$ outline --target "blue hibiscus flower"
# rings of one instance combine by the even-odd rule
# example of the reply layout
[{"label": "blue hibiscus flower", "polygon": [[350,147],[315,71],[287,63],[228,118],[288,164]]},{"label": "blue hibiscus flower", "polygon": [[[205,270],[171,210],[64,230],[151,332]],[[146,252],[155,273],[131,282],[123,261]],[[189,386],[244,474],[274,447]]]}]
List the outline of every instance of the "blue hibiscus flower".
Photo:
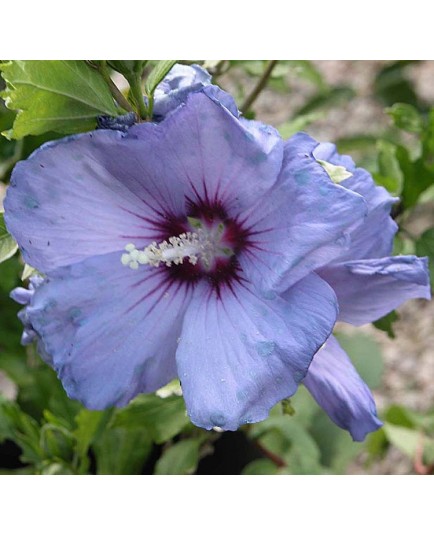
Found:
[{"label": "blue hibiscus flower", "polygon": [[272,405],[293,394],[305,376],[312,358],[330,335],[339,311],[334,290],[315,271],[343,255],[368,208],[361,194],[335,184],[303,145],[285,144],[272,127],[238,119],[212,95],[199,91],[188,95],[186,103],[160,123],[138,123],[126,132],[101,130],[48,143],[14,168],[5,203],[7,227],[20,245],[24,260],[46,275],[26,306],[27,318],[69,395],[93,409],[124,405],[138,393],[154,391],[179,376],[191,422],[208,429],[217,426],[229,430],[266,418]]}]

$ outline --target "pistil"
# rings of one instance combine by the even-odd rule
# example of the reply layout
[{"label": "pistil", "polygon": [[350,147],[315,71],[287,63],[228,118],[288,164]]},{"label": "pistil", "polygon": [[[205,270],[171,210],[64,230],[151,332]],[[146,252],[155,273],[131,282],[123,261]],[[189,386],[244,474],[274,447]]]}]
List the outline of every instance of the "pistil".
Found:
[{"label": "pistil", "polygon": [[206,228],[195,220],[194,225],[195,231],[182,233],[178,236],[173,236],[166,240],[158,244],[154,242],[149,245],[142,250],[137,249],[134,243],[130,243],[125,246],[125,252],[121,257],[121,264],[135,270],[141,265],[147,265],[157,267],[161,264],[168,266],[183,264],[184,260],[194,265],[200,260],[205,270],[209,270],[213,266],[215,258],[219,256],[227,258],[234,254],[231,248],[222,242],[222,238],[224,231],[224,226],[222,223],[210,228]]}]

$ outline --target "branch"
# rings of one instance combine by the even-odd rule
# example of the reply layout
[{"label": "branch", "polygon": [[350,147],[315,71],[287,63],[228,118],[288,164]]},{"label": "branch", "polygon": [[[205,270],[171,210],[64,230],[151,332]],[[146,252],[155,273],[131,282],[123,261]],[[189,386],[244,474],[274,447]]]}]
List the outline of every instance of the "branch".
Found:
[{"label": "branch", "polygon": [[249,95],[248,95],[240,109],[240,110],[244,115],[248,111],[261,92],[265,87],[272,72],[274,68],[278,62],[278,60],[270,60],[268,63],[266,68],[260,79],[259,79],[257,84]]}]

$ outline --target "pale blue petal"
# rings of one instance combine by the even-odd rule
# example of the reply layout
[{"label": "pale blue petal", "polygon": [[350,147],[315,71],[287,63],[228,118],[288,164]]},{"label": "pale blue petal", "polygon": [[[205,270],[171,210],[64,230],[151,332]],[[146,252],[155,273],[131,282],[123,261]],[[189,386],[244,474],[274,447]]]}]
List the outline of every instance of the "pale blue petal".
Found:
[{"label": "pale blue petal", "polygon": [[285,146],[285,156],[281,173],[278,182],[264,198],[243,214],[245,225],[253,231],[250,239],[251,246],[240,254],[240,263],[246,276],[260,288],[282,291],[312,271],[331,262],[349,247],[351,231],[363,222],[367,211],[366,203],[360,195],[333,183],[325,171],[312,156],[312,151],[316,145],[315,141],[305,134],[299,134],[290,139]]},{"label": "pale blue petal", "polygon": [[266,418],[272,406],[282,399],[293,394],[304,377],[313,356],[329,335],[334,324],[337,312],[335,297],[329,286],[315,275],[310,275],[295,285],[282,297],[270,294],[267,299],[258,297],[250,286],[235,285],[221,290],[221,294],[213,293],[206,284],[199,287],[187,311],[176,356],[180,378],[189,416],[195,425],[208,429],[217,426],[227,430],[235,430],[244,423],[261,421]]},{"label": "pale blue petal", "polygon": [[95,257],[69,267],[59,269],[38,288],[27,311],[33,327],[42,341],[69,396],[80,401],[89,409],[102,409],[114,405],[123,406],[138,393],[154,391],[176,377],[175,351],[180,333],[184,311],[190,299],[191,289],[169,280],[165,269],[143,267],[139,270],[132,270],[122,265],[118,254]]},{"label": "pale blue petal", "polygon": [[342,428],[349,431],[354,441],[363,441],[367,433],[373,432],[381,426],[382,422],[378,419],[374,399],[368,387],[359,375],[348,357],[335,338],[331,336],[320,351],[314,357],[304,381],[304,384],[318,403],[335,423]]},{"label": "pale blue petal", "polygon": [[356,325],[360,325],[374,321],[384,316],[409,299],[419,298],[430,299],[430,288],[428,264],[427,258],[420,258],[413,256],[399,256],[377,259],[351,261],[327,267],[317,271],[332,287],[335,291],[338,299],[340,311],[338,319]]},{"label": "pale blue petal", "polygon": [[368,206],[368,214],[365,220],[351,234],[351,242],[347,251],[343,252],[335,262],[340,262],[365,258],[376,258],[389,256],[393,248],[393,240],[398,228],[390,214],[392,207],[399,199],[393,197],[382,187],[376,185],[372,177],[365,169],[356,167],[350,156],[339,155],[334,144],[328,143],[319,143],[313,152],[315,158],[329,162],[335,165],[343,166],[354,175],[341,182],[342,186],[358,193],[363,196]]}]

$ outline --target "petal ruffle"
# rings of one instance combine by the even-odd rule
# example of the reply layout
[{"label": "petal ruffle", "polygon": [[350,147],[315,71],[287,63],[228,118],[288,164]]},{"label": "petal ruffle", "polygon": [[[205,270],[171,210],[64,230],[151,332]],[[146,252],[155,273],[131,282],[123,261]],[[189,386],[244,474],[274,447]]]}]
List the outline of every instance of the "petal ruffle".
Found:
[{"label": "petal ruffle", "polygon": [[197,65],[186,66],[186,65],[176,64],[160,84],[158,85],[154,94],[154,119],[159,122],[167,117],[186,102],[189,94],[201,91],[206,94],[209,98],[225,106],[235,117],[239,117],[239,112],[235,102],[232,96],[215,85],[211,84],[211,75],[205,70]]},{"label": "petal ruffle", "polygon": [[409,299],[420,298],[430,299],[430,289],[428,265],[428,258],[420,258],[413,256],[398,256],[378,259],[351,261],[323,268],[317,271],[321,277],[327,281],[334,290],[337,296],[339,304],[339,320],[359,325],[375,321],[388,313]]},{"label": "petal ruffle", "polygon": [[27,312],[31,325],[41,339],[69,396],[79,400],[88,408],[101,409],[114,405],[124,405],[139,392],[152,392],[166,384],[176,376],[175,352],[185,309],[190,299],[191,289],[186,285],[182,286],[167,279],[167,270],[143,267],[137,271],[128,269],[121,265],[118,254],[109,254],[104,256],[95,257],[69,267],[58,269],[36,291]]},{"label": "petal ruffle", "polygon": [[175,64],[163,80],[157,87],[154,94],[154,117],[157,121],[165,118],[174,110],[185,102],[190,93],[199,91],[211,84],[211,75],[205,70],[197,65],[189,65]]},{"label": "petal ruffle", "polygon": [[176,64],[160,84],[158,85],[154,94],[154,119],[160,121],[167,117],[180,106],[186,103],[189,94],[201,91],[210,98],[226,107],[235,117],[239,117],[239,112],[235,102],[232,96],[215,85],[211,83],[212,77],[206,70],[197,65],[186,66],[186,65]]},{"label": "petal ruffle", "polygon": [[381,421],[377,418],[376,407],[371,393],[368,387],[360,377],[347,355],[341,347],[335,337],[331,336],[313,359],[303,383],[317,402],[337,425],[344,429],[349,431],[354,441],[363,441],[367,433],[373,432],[382,425]]},{"label": "petal ruffle", "polygon": [[336,146],[330,143],[319,143],[313,152],[314,157],[337,165],[343,166],[354,175],[343,181],[342,186],[363,196],[368,206],[368,214],[365,220],[351,233],[351,242],[347,251],[343,252],[335,262],[340,262],[365,258],[378,258],[391,255],[393,245],[393,239],[398,228],[395,222],[390,216],[391,208],[399,200],[391,196],[383,187],[377,186],[369,173],[362,168],[356,167],[351,157],[338,154]]},{"label": "petal ruffle", "polygon": [[299,134],[292,137],[285,145],[285,156],[281,173],[277,184],[261,201],[241,216],[252,233],[249,238],[251,245],[240,257],[240,263],[248,278],[261,288],[282,291],[312,271],[331,262],[348,248],[350,232],[363,221],[367,210],[366,204],[361,196],[333,183],[325,171],[311,155],[317,143],[305,134]]},{"label": "petal ruffle", "polygon": [[283,297],[269,296],[269,300],[261,299],[248,287],[239,285],[223,289],[221,295],[210,293],[209,287],[205,284],[199,288],[187,310],[176,356],[179,375],[189,415],[193,423],[207,429],[217,426],[227,430],[236,430],[240,425],[265,419],[273,405],[282,399],[293,394],[304,377],[313,356],[329,335],[333,327],[337,312],[335,297],[330,287],[316,275],[310,275],[292,287]]}]

